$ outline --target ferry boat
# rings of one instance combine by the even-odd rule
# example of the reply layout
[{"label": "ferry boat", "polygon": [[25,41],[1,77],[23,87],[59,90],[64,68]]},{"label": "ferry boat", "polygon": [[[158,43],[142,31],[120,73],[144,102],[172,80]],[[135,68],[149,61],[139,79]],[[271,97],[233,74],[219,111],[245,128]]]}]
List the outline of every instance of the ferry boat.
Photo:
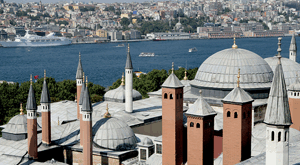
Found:
[{"label": "ferry boat", "polygon": [[156,55],[153,53],[142,52],[139,56],[142,57],[152,57]]},{"label": "ferry boat", "polygon": [[189,52],[196,52],[197,50],[197,48],[193,47],[195,48],[191,48],[190,47]]},{"label": "ferry boat", "polygon": [[64,37],[59,37],[55,36],[55,32],[54,34],[53,32],[45,36],[39,36],[34,33],[35,34],[29,34],[29,30],[27,30],[25,35],[24,37],[18,36],[15,39],[15,41],[9,41],[11,40],[4,41],[0,41],[1,46],[4,47],[40,47],[53,46],[68,45],[72,43],[72,41],[71,40]]},{"label": "ferry boat", "polygon": [[115,47],[124,47],[126,45],[122,44],[119,44]]}]

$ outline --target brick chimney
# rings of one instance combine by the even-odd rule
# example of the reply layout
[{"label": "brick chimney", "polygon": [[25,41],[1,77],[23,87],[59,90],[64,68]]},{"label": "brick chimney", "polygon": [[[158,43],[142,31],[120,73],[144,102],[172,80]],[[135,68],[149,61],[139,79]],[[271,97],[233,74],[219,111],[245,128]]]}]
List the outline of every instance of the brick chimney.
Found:
[{"label": "brick chimney", "polygon": [[222,100],[223,104],[223,165],[231,165],[236,164],[251,157],[251,148],[252,114],[252,102],[254,101],[249,94],[245,92],[242,88],[240,88],[239,82],[240,74],[240,70],[239,68],[238,76],[237,87],[235,88]]},{"label": "brick chimney", "polygon": [[[84,71],[83,73],[83,83],[80,95],[83,96],[81,97],[80,97],[79,101],[80,115],[81,116],[80,119],[80,123],[82,123],[82,108],[83,98],[84,93],[86,86],[84,82],[85,77],[84,75]],[[80,146],[83,146],[83,133],[80,133]],[[84,125],[80,124],[80,130],[83,130],[82,126]],[[87,85],[87,80],[86,83]]]},{"label": "brick chimney", "polygon": [[27,103],[26,107],[27,113],[27,122],[28,146],[28,152],[29,158],[36,159],[38,158],[37,145],[37,108],[35,96],[34,91],[32,85],[32,76],[31,74],[30,81],[30,87],[28,95]]},{"label": "brick chimney", "polygon": [[172,65],[172,72],[163,84],[162,87],[162,141],[163,145],[162,160],[164,165],[181,165],[183,162],[183,86],[182,84],[173,72],[173,63]]},{"label": "brick chimney", "polygon": [[187,120],[187,157],[187,161],[188,165],[214,165],[214,118],[217,113],[213,109],[204,99],[200,90],[200,97],[196,101],[192,107],[186,112]]},{"label": "brick chimney", "polygon": [[40,101],[42,109],[41,111],[42,113],[42,143],[45,145],[50,145],[51,143],[51,111],[50,113],[51,107],[50,108],[51,101],[50,96],[47,84],[46,77],[46,70],[44,70],[44,80],[42,92]]}]

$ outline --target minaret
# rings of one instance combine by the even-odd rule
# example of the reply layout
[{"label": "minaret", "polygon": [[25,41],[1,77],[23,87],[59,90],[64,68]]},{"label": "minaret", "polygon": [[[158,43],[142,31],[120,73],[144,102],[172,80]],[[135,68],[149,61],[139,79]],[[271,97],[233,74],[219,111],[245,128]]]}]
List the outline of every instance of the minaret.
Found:
[{"label": "minaret", "polygon": [[213,109],[205,100],[202,96],[200,89],[200,97],[196,101],[192,107],[185,113],[187,117],[187,160],[188,165],[214,165],[214,118],[217,113]]},{"label": "minaret", "polygon": [[51,114],[50,109],[51,111],[50,105],[51,101],[49,92],[46,79],[46,70],[44,70],[44,80],[43,87],[41,95],[40,104],[41,102],[42,111],[41,109],[42,115],[42,143],[46,145],[50,145],[51,143]]},{"label": "minaret", "polygon": [[231,165],[236,164],[247,159],[251,157],[251,148],[252,114],[252,102],[254,101],[248,93],[243,90],[240,86],[240,70],[239,68],[237,79],[237,87],[232,90],[222,101],[223,103],[223,165]]},{"label": "minaret", "polygon": [[81,61],[81,55],[79,51],[79,60],[76,74],[76,78],[77,94],[77,118],[80,119],[80,114],[79,103],[81,91],[83,82],[83,71]]},{"label": "minaret", "polygon": [[284,76],[284,74],[281,63],[281,38],[278,38],[278,64],[275,69],[272,83],[271,87],[264,121],[267,125],[266,130],[266,165],[289,165],[289,128],[292,123],[291,118],[286,87]]},{"label": "minaret", "polygon": [[29,158],[37,159],[38,158],[37,145],[37,108],[35,96],[34,91],[32,85],[32,74],[30,77],[30,85],[27,102],[26,108],[27,112],[27,129],[28,139],[27,137],[28,143],[28,152]]},{"label": "minaret", "polygon": [[183,162],[183,104],[183,87],[184,87],[174,73],[174,66],[172,62],[172,72],[163,84],[162,87],[162,141],[163,145],[162,150],[162,165],[181,165]]},{"label": "minaret", "polygon": [[[84,92],[86,88],[86,86],[84,82],[85,77],[84,75],[84,71],[83,73],[83,83],[80,95],[83,96],[84,94]],[[83,97],[80,97],[79,101],[80,115],[81,117],[82,113],[82,109]],[[80,146],[83,146],[83,133],[80,133]],[[82,125],[83,127],[82,120],[82,116],[80,119],[80,130],[83,130]],[[87,80],[86,83],[87,85]]]},{"label": "minaret", "polygon": [[130,48],[128,43],[128,50],[126,63],[125,70],[125,111],[129,113],[132,113],[133,109],[133,100],[132,96],[133,88],[133,75],[132,71],[133,71],[132,63],[130,53]]},{"label": "minaret", "polygon": [[86,88],[84,91],[82,106],[82,126],[82,130],[79,131],[83,133],[83,150],[84,160],[83,164],[86,165],[91,165],[93,164],[92,155],[92,107],[89,93],[88,88],[88,86],[86,86]]},{"label": "minaret", "polygon": [[296,62],[297,56],[297,46],[295,38],[295,34],[293,34],[292,37],[289,50],[289,59],[290,59]]}]

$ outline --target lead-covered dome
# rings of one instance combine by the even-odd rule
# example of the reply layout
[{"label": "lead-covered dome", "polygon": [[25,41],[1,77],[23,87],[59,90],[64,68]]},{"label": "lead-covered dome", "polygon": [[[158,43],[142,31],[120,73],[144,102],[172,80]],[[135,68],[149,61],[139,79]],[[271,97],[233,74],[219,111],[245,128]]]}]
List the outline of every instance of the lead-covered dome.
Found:
[{"label": "lead-covered dome", "polygon": [[[283,58],[282,56],[281,61],[281,62],[284,74],[285,82],[287,87],[292,84],[296,82],[297,78],[297,74],[300,75],[300,65],[296,62],[287,58]],[[278,62],[278,58],[276,57],[268,57],[270,58],[265,58],[265,60],[269,65],[274,72]]]},{"label": "lead-covered dome", "polygon": [[133,149],[136,147],[137,139],[132,129],[123,121],[119,119],[112,117],[110,118],[104,118],[98,121],[93,127],[93,131],[95,134],[94,138],[94,142],[100,147],[115,150],[128,150]]},{"label": "lead-covered dome", "polygon": [[194,80],[190,83],[192,87],[197,88],[195,93],[197,94],[199,90],[198,89],[202,89],[203,95],[204,97],[208,97],[223,98],[237,85],[237,80],[238,70],[240,67],[240,87],[244,89],[250,93],[253,98],[267,98],[268,94],[271,84],[273,76],[273,71],[265,60],[255,53],[244,49],[238,48],[230,48],[218,52],[212,55],[203,62],[199,68],[196,75]]},{"label": "lead-covered dome", "polygon": [[[125,87],[124,85],[120,85],[118,88],[111,90],[105,93],[104,98],[105,101],[124,102],[123,103],[125,102]],[[142,99],[142,95],[137,91],[134,89],[133,88],[132,98],[133,96],[133,101],[134,101]]]}]

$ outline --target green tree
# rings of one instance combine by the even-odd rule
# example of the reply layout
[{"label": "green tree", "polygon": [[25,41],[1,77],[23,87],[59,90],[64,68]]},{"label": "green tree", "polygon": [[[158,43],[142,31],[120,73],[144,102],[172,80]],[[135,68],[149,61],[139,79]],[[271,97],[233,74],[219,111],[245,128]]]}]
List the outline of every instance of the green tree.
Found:
[{"label": "green tree", "polygon": [[120,22],[121,25],[124,26],[128,26],[130,23],[129,19],[125,17],[123,17]]}]

